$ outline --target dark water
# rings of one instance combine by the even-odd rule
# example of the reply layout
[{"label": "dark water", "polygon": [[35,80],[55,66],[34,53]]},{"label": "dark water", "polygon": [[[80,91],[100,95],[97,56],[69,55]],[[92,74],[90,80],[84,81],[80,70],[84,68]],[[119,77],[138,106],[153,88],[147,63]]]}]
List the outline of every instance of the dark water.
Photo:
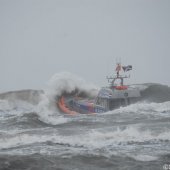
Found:
[{"label": "dark water", "polygon": [[30,90],[11,92],[0,94],[0,170],[101,170],[105,169],[112,170],[123,170],[127,169],[132,170],[138,170],[142,169],[149,170],[161,170],[165,164],[170,164],[170,87],[157,84],[145,84],[140,86],[142,95],[142,100],[135,104],[109,112],[102,114],[69,116],[59,112],[56,106],[54,99],[42,91],[34,90]]}]

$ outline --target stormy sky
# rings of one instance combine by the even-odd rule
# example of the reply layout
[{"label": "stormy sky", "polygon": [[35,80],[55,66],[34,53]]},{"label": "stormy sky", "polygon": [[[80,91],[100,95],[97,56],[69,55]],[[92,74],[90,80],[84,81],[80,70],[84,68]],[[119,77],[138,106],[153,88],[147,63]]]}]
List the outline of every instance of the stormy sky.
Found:
[{"label": "stormy sky", "polygon": [[133,69],[131,73],[131,83],[146,83],[150,82],[170,85],[170,0],[0,0],[0,91],[5,91],[25,89],[43,89],[51,76],[62,71],[67,71],[77,75],[90,82],[100,86],[107,85],[106,76],[113,73],[116,61],[119,57],[123,65],[132,65]]}]

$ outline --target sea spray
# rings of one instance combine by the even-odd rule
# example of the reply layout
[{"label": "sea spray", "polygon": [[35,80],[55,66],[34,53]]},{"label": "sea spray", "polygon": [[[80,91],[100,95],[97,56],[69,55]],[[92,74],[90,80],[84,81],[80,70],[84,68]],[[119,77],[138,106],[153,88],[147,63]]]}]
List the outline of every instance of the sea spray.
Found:
[{"label": "sea spray", "polygon": [[61,73],[57,73],[54,75],[52,77],[49,81],[48,84],[47,94],[50,96],[53,96],[55,98],[57,96],[61,96],[63,92],[64,93],[70,93],[76,90],[80,91],[79,92],[83,91],[93,96],[96,95],[96,91],[98,88],[98,87],[91,83],[87,82],[83,79],[75,75],[68,72],[62,72]]},{"label": "sea spray", "polygon": [[88,96],[94,97],[97,93],[97,87],[94,85],[86,82],[86,81],[79,77],[68,72],[62,72],[54,75],[52,77],[48,82],[47,85],[48,85],[44,92],[41,96],[41,100],[37,107],[37,112],[39,115],[41,121],[55,125],[59,123],[63,123],[68,121],[68,119],[63,116],[60,112],[57,107],[57,103],[58,97],[59,97],[64,93],[71,93],[76,90],[79,93],[85,92]]}]

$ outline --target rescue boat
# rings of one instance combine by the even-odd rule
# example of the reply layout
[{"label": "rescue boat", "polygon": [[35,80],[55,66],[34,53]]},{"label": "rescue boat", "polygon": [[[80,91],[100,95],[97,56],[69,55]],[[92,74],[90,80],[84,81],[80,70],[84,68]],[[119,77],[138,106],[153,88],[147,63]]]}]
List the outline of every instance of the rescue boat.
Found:
[{"label": "rescue boat", "polygon": [[109,85],[108,87],[104,87],[100,89],[96,98],[92,99],[91,99],[84,97],[80,97],[76,92],[70,95],[63,94],[59,99],[58,102],[58,106],[61,111],[68,114],[73,115],[80,113],[86,114],[101,113],[102,113],[113,110],[120,107],[126,106],[137,101],[141,96],[140,91],[139,89],[129,85],[124,85],[124,79],[131,77],[126,75],[123,76],[119,74],[122,69],[125,72],[132,70],[132,66],[131,65],[122,67],[120,63],[117,63],[116,71],[116,75],[114,76],[107,77],[108,83],[109,81]]}]

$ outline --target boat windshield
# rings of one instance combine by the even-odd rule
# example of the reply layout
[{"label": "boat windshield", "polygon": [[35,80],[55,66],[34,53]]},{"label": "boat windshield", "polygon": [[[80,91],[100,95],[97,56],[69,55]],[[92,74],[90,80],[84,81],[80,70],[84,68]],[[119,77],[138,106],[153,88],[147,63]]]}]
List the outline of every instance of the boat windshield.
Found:
[{"label": "boat windshield", "polygon": [[123,86],[123,78],[116,78],[112,83],[113,86]]}]

